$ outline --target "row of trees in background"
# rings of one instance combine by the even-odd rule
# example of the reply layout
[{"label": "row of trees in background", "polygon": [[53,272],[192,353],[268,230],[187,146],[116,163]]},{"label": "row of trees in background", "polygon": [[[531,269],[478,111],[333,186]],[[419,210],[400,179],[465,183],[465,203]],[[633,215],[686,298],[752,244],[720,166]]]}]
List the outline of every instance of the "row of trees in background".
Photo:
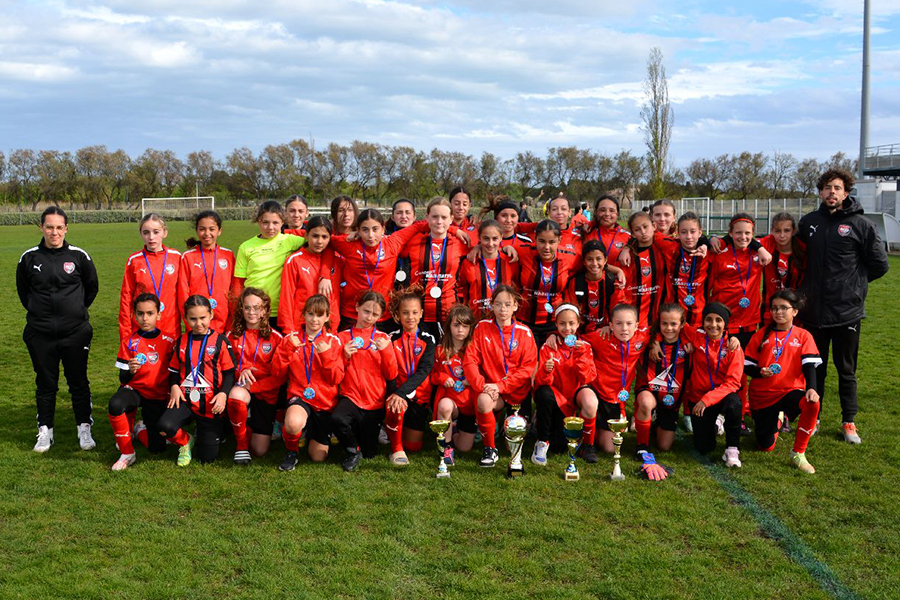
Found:
[{"label": "row of trees in background", "polygon": [[220,160],[208,151],[195,151],[182,158],[172,151],[151,149],[133,158],[122,150],[109,151],[105,146],[88,146],[73,152],[48,150],[16,149],[6,154],[0,151],[0,201],[23,210],[35,210],[41,202],[88,209],[138,206],[142,197],[213,195],[219,201],[233,199],[282,198],[298,192],[315,201],[343,194],[386,204],[399,197],[424,199],[444,193],[460,183],[469,187],[478,200],[490,194],[505,193],[515,198],[537,195],[542,188],[547,196],[563,189],[573,199],[589,200],[611,190],[621,190],[625,196],[638,198],[708,196],[714,199],[804,197],[814,194],[816,178],[828,166],[839,166],[855,172],[855,162],[840,152],[824,162],[779,152],[770,155],[748,152],[696,159],[683,169],[668,169],[660,181],[658,163],[624,150],[613,155],[572,146],[550,148],[543,157],[527,151],[507,159],[485,152],[478,156],[435,149],[427,153],[407,146],[394,146],[358,141],[345,145],[331,143],[321,149],[303,139],[267,147],[257,154],[245,147],[236,149]]}]

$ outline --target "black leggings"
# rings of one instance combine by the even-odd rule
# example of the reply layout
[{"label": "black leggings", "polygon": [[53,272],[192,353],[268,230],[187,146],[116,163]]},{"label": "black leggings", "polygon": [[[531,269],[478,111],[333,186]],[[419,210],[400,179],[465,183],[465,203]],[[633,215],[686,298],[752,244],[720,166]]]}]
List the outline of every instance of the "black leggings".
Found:
[{"label": "black leggings", "polygon": [[162,453],[166,447],[166,439],[161,436],[158,423],[166,408],[166,401],[156,400],[148,400],[142,397],[133,389],[123,386],[122,385],[110,399],[108,410],[111,416],[118,416],[135,411],[140,407],[142,418],[147,429],[148,439],[148,450],[152,453]]},{"label": "black leggings", "polygon": [[784,395],[777,403],[765,408],[750,411],[754,422],[755,433],[758,447],[762,449],[769,448],[775,444],[777,431],[777,421],[779,412],[783,411],[789,421],[794,421],[801,413],[800,403],[806,395],[804,390],[793,390]]},{"label": "black leggings", "polygon": [[553,391],[551,387],[546,385],[542,385],[536,388],[534,394],[536,417],[536,425],[537,439],[540,441],[550,442],[553,435],[559,427],[564,416],[558,405]]},{"label": "black leggings", "polygon": [[224,420],[220,415],[213,418],[205,417],[194,414],[187,402],[181,402],[179,408],[167,408],[158,421],[158,428],[166,438],[172,437],[192,420],[196,421],[196,428],[194,449],[192,454],[200,463],[211,463],[215,461],[218,455],[223,429]]},{"label": "black leggings", "polygon": [[725,414],[725,428],[726,446],[739,448],[740,444],[742,415],[742,405],[739,397],[735,392],[724,397],[719,403],[706,407],[702,417],[697,416],[691,413],[691,418],[693,433],[694,447],[700,454],[707,454],[715,449],[717,432],[716,419],[719,414]]},{"label": "black leggings", "polygon": [[366,410],[360,408],[347,397],[341,396],[338,403],[332,413],[331,420],[334,432],[343,447],[349,449],[359,449],[366,458],[374,457],[377,453],[380,425],[385,416],[385,409]]}]

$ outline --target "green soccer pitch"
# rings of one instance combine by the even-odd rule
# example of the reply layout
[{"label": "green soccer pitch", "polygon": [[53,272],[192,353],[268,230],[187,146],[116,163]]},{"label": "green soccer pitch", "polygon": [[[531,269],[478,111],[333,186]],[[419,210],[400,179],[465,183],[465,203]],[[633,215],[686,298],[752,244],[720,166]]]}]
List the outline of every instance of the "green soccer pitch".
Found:
[{"label": "green soccer pitch", "polygon": [[[109,471],[118,455],[106,415],[107,401],[116,388],[116,309],[125,259],[141,246],[136,224],[73,225],[66,239],[91,253],[100,276],[100,293],[90,312],[95,334],[89,365],[94,401],[96,451],[80,451],[64,381],[59,395],[54,447],[42,456],[31,451],[36,436],[33,372],[21,335],[25,316],[15,292],[14,273],[20,253],[40,240],[38,227],[3,227],[0,254],[3,266],[0,367],[0,598],[433,598],[748,598],[896,598],[900,593],[900,505],[895,498],[900,486],[900,401],[897,393],[900,382],[900,260],[891,258],[892,272],[871,286],[859,366],[861,447],[842,442],[835,372],[830,370],[821,432],[812,438],[808,454],[818,473],[809,477],[789,463],[790,433],[769,455],[756,451],[751,438],[744,438],[743,469],[725,471],[720,459],[723,443],[707,462],[694,456],[687,436],[660,459],[676,470],[668,482],[648,482],[635,477],[634,436],[628,432],[623,450],[624,482],[608,481],[613,459],[604,455],[598,465],[579,464],[582,480],[567,484],[561,477],[567,458],[554,454],[544,469],[527,462],[534,441],[525,440],[526,476],[514,481],[505,480],[506,451],[496,469],[479,469],[475,453],[459,455],[450,480],[434,479],[438,459],[433,441],[404,468],[391,467],[383,453],[350,475],[340,470],[338,448],[326,463],[313,465],[303,453],[294,473],[277,472],[284,446],[275,441],[270,455],[243,469],[232,466],[233,441],[225,445],[216,465],[176,468],[174,447],[158,458],[138,447],[138,462],[122,474]],[[234,250],[256,231],[254,224],[227,222],[220,243]],[[167,243],[180,250],[191,233],[189,223],[172,223]]]}]

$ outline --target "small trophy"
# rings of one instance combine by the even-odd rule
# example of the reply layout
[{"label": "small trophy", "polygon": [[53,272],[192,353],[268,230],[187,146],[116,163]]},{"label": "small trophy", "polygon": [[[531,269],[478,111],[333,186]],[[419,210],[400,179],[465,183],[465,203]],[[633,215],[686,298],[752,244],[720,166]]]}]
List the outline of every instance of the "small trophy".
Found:
[{"label": "small trophy", "polygon": [[521,458],[524,440],[527,429],[527,423],[526,419],[518,414],[519,405],[513,405],[513,414],[505,419],[504,426],[505,438],[511,457],[507,473],[507,478],[514,478],[521,477],[524,473],[524,467]]},{"label": "small trophy", "polygon": [[566,417],[564,420],[564,431],[569,451],[569,464],[565,470],[564,477],[566,481],[576,481],[580,479],[580,475],[575,464],[575,455],[582,441],[584,423],[584,419],[577,417]]},{"label": "small trophy", "polygon": [[439,478],[448,478],[451,476],[447,468],[444,458],[444,453],[448,445],[444,436],[451,424],[450,420],[434,420],[429,423],[429,427],[437,436],[437,440],[438,446],[441,450],[439,467],[435,477]]},{"label": "small trophy", "polygon": [[610,475],[610,479],[616,481],[625,479],[620,466],[620,460],[621,456],[620,452],[623,441],[623,433],[627,430],[629,423],[625,417],[618,419],[609,419],[607,422],[610,430],[614,433],[613,442],[615,450],[614,459],[614,467],[613,471]]}]

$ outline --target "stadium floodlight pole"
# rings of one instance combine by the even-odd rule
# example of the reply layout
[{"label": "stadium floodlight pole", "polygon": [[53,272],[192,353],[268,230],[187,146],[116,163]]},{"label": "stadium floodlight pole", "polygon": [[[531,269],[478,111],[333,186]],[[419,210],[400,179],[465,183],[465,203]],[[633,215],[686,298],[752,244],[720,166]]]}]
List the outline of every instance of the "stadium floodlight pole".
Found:
[{"label": "stadium floodlight pole", "polygon": [[860,146],[858,166],[858,180],[862,180],[864,175],[864,169],[866,150],[868,146],[869,110],[869,90],[870,68],[870,40],[871,0],[864,0],[864,27],[863,44],[862,77],[861,106],[860,137]]}]

